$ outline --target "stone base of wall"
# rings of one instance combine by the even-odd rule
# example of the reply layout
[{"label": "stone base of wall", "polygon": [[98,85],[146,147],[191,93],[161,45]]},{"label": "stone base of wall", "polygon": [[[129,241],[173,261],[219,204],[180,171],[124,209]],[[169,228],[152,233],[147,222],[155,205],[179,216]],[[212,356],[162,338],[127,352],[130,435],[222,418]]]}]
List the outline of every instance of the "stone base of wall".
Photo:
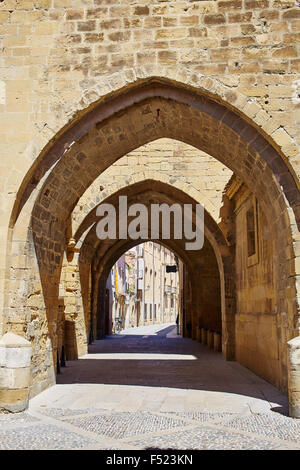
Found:
[{"label": "stone base of wall", "polygon": [[281,380],[280,361],[278,347],[278,342],[276,324],[276,316],[269,314],[264,315],[260,314],[238,314],[236,317],[236,360],[243,365],[251,370],[256,374],[265,379],[277,387],[281,388]]},{"label": "stone base of wall", "polygon": [[289,413],[291,417],[298,418],[300,419],[300,336],[294,338],[288,342],[288,370],[289,392]]},{"label": "stone base of wall", "polygon": [[30,368],[31,362],[31,343],[19,336],[13,333],[7,333],[0,339],[0,409],[11,412],[20,412],[24,410],[28,407],[30,380],[31,380]]},{"label": "stone base of wall", "polygon": [[31,386],[29,390],[29,399],[31,399],[37,395],[41,393],[48,388],[49,388],[56,384],[56,380],[54,370],[53,371],[53,379],[49,378],[39,382]]}]

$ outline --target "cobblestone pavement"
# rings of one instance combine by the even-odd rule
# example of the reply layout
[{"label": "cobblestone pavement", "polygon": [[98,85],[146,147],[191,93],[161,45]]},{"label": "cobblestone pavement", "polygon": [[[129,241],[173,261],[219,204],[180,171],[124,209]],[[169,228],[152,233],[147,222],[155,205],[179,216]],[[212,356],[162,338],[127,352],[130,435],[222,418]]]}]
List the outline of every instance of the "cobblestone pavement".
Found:
[{"label": "cobblestone pavement", "polygon": [[89,355],[69,363],[58,378],[58,384],[40,394],[31,400],[29,409],[25,413],[0,415],[0,449],[212,449],[300,449],[300,420],[294,420],[286,416],[287,398],[269,384],[235,362],[225,362],[220,354],[214,353],[195,341],[178,337],[172,324],[153,327],[143,327],[126,331],[121,334],[96,342],[91,346]]}]

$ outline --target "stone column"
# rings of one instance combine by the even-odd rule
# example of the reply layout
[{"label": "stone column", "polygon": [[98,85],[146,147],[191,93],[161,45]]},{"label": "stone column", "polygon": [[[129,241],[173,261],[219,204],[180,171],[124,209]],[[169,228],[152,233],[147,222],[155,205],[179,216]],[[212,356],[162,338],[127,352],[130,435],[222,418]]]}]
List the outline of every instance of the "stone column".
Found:
[{"label": "stone column", "polygon": [[211,330],[210,329],[207,333],[207,344],[209,348],[213,349],[214,341],[214,332]]},{"label": "stone column", "polygon": [[8,331],[0,340],[0,409],[12,412],[20,412],[26,409],[28,405],[30,381],[31,349],[31,343],[22,337]]},{"label": "stone column", "polygon": [[106,283],[106,279],[100,279],[99,282],[97,296],[98,294],[97,309],[97,339],[101,339],[105,337],[105,295]]},{"label": "stone column", "polygon": [[207,330],[203,328],[201,330],[201,343],[205,345],[207,344]]},{"label": "stone column", "polygon": [[221,337],[220,333],[216,332],[214,332],[214,338],[213,345],[214,351],[216,351],[217,352],[222,350],[222,344]]},{"label": "stone column", "polygon": [[289,404],[289,413],[291,417],[296,418],[300,418],[300,336],[297,336],[288,342],[288,382]]}]

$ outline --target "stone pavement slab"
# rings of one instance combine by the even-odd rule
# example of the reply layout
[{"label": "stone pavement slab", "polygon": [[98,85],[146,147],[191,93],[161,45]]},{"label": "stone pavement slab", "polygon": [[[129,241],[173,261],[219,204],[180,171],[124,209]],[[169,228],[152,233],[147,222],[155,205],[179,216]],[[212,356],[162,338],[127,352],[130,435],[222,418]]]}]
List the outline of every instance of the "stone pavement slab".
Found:
[{"label": "stone pavement slab", "polygon": [[177,336],[174,324],[129,329],[120,334],[97,341],[90,348],[90,353],[76,361],[69,362],[57,379],[58,383],[32,399],[28,411],[17,415],[0,415],[0,449],[144,449],[148,448],[167,449],[300,449],[300,421],[285,416],[288,404],[287,397],[265,381],[237,363],[225,361],[221,355],[194,341]]}]

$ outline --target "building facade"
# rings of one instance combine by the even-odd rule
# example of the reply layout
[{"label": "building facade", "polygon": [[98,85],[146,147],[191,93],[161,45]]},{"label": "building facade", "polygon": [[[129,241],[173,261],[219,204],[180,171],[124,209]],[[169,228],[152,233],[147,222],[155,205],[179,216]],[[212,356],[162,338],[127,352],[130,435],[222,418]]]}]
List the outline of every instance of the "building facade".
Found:
[{"label": "building facade", "polygon": [[[160,244],[152,242],[146,242],[139,245],[122,255],[112,269],[108,277],[106,287],[109,292],[109,320],[112,332],[116,332],[120,322],[120,329],[162,323],[175,322],[180,313],[179,304],[179,272],[182,262],[169,250]],[[174,272],[167,272],[167,266],[172,266]]]}]

